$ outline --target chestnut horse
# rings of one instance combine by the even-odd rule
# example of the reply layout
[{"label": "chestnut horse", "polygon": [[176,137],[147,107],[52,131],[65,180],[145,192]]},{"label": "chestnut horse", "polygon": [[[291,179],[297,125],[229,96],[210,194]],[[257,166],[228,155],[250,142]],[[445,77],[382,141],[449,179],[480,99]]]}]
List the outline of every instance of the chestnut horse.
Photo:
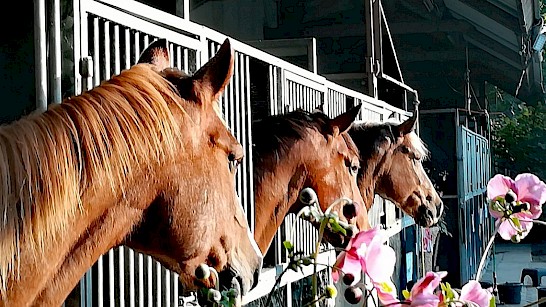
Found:
[{"label": "chestnut horse", "polygon": [[[191,78],[174,69],[164,69],[168,59],[165,40],[156,42],[143,53],[141,64],[136,65],[89,91],[50,108],[45,113],[30,116],[0,128],[0,195],[2,219],[0,226],[0,290],[3,306],[19,306],[36,305],[59,306],[81,277],[99,257],[113,247],[123,244],[151,255],[168,268],[180,274],[181,281],[189,287],[195,284],[195,268],[203,261],[239,280],[244,292],[252,287],[261,268],[262,257],[249,233],[245,217],[234,188],[234,175],[237,163],[244,157],[242,147],[230,133],[218,114],[216,102],[231,77],[234,59],[230,44],[227,40],[215,57]],[[212,286],[215,280],[210,280],[206,286]]]},{"label": "chestnut horse", "polygon": [[417,117],[416,113],[411,117],[402,123],[391,121],[382,123],[356,122],[348,132],[359,149],[362,167],[358,174],[358,184],[367,209],[373,205],[373,200],[376,193],[382,197],[393,202],[406,213],[414,218],[418,225],[428,227],[435,225],[441,217],[443,212],[443,204],[441,199],[423,168],[422,161],[428,157],[428,151],[425,145],[415,132],[415,128]]},{"label": "chestnut horse", "polygon": [[[264,254],[268,249],[286,214],[298,212],[303,206],[299,200],[299,192],[307,186],[316,191],[319,203],[323,211],[336,200],[345,197],[353,202],[341,202],[337,208],[332,208],[332,212],[337,212],[341,220],[352,224],[356,223],[356,213],[363,202],[356,181],[358,171],[360,167],[358,151],[347,132],[360,110],[358,106],[332,119],[321,113],[310,113],[300,110],[276,116],[270,116],[252,123],[254,147],[253,153],[255,205],[256,214],[255,239]],[[341,246],[347,243],[347,237],[338,234],[326,233],[325,238],[334,245]],[[367,218],[361,225],[367,225]],[[366,215],[365,211],[360,216]]]}]

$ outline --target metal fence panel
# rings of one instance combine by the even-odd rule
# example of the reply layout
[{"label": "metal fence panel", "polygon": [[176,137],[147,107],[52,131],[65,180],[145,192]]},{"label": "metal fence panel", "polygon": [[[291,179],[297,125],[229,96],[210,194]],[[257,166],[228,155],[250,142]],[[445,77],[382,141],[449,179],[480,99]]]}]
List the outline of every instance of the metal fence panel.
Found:
[{"label": "metal fence panel", "polygon": [[487,139],[463,126],[457,127],[457,152],[459,219],[460,223],[459,230],[459,242],[461,277],[461,285],[474,277],[482,255],[488,242],[482,238],[487,238],[491,235],[493,222],[487,211],[486,198],[485,194],[488,180],[490,177],[490,151],[489,144]]}]

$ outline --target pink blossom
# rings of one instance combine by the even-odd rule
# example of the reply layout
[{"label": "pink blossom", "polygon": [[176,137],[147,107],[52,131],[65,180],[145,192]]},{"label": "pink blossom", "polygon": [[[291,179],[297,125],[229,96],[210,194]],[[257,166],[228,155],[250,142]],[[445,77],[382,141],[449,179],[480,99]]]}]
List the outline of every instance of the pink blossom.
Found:
[{"label": "pink blossom", "polygon": [[340,253],[337,259],[332,276],[335,283],[339,280],[339,270],[346,274],[351,274],[355,277],[353,284],[358,282],[362,273],[366,273],[373,282],[382,282],[390,280],[396,261],[395,251],[390,247],[383,244],[386,238],[384,233],[376,227],[370,230],[359,232],[356,236],[351,239],[345,251]]},{"label": "pink blossom", "polygon": [[[533,174],[526,173],[518,175],[514,181],[509,177],[498,174],[493,177],[489,182],[487,188],[487,195],[490,202],[489,210],[492,216],[497,219],[496,224],[499,233],[503,239],[508,240],[513,238],[518,239],[524,238],[533,226],[532,220],[537,218],[542,214],[542,209],[541,205],[546,202],[546,184]],[[514,197],[514,200],[506,199],[508,197]],[[510,194],[515,196],[507,195]]]},{"label": "pink blossom", "polygon": [[447,272],[428,272],[424,277],[417,281],[415,285],[411,288],[409,300],[411,302],[411,306],[434,307],[438,306],[440,302],[440,296],[436,293],[436,289],[439,285],[441,281],[447,274]]},{"label": "pink blossom", "polygon": [[476,304],[481,307],[488,307],[490,303],[492,296],[491,292],[481,287],[480,283],[474,280],[470,280],[469,282],[462,287],[460,296],[459,300],[468,302],[472,302]]},{"label": "pink blossom", "polygon": [[378,299],[382,302],[383,305],[387,305],[391,307],[398,307],[403,306],[395,303],[399,302],[397,295],[397,291],[395,286],[392,281],[388,280],[389,281],[378,282],[374,282],[373,284],[377,292]]}]

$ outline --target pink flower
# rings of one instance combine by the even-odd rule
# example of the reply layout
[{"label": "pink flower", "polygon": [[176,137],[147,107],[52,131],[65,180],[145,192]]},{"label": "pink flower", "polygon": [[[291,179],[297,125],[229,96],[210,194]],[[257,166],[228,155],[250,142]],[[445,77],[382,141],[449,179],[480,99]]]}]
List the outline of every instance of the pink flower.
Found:
[{"label": "pink flower", "polygon": [[462,287],[460,296],[459,300],[468,302],[472,302],[476,304],[480,307],[488,307],[490,303],[492,296],[491,292],[481,287],[480,283],[474,280],[470,280],[469,282]]},{"label": "pink flower", "polygon": [[487,188],[487,195],[490,202],[489,210],[492,216],[497,219],[496,224],[499,233],[502,238],[506,240],[519,240],[525,237],[533,226],[532,220],[537,218],[542,214],[542,209],[541,205],[546,201],[546,184],[533,174],[526,173],[518,175],[514,181],[509,177],[498,174],[493,177],[489,182]]},{"label": "pink flower", "polygon": [[374,282],[373,284],[377,292],[378,299],[382,302],[383,305],[387,305],[391,307],[398,307],[403,306],[395,303],[399,302],[397,295],[397,291],[395,285],[389,280],[382,282]]},{"label": "pink flower", "polygon": [[390,247],[383,244],[385,240],[385,234],[376,227],[370,230],[359,232],[356,236],[351,239],[345,251],[341,252],[336,261],[332,276],[335,283],[339,280],[339,270],[346,274],[352,274],[354,277],[353,285],[359,281],[362,272],[366,273],[372,281],[377,282],[389,281],[394,269],[396,258],[394,250]]},{"label": "pink flower", "polygon": [[409,301],[411,302],[411,306],[436,307],[440,303],[440,299],[439,295],[435,292],[441,281],[447,274],[447,272],[428,272],[425,276],[416,282],[416,283],[412,288],[410,294]]}]

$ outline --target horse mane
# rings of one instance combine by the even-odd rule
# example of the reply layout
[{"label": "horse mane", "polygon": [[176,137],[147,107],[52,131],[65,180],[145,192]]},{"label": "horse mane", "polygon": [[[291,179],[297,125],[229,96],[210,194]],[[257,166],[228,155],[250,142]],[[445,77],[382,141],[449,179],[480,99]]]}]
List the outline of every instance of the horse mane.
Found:
[{"label": "horse mane", "polygon": [[[312,129],[324,134],[332,132],[328,116],[320,112],[308,112],[300,109],[288,113],[270,116],[264,118],[253,122],[253,147],[254,145],[253,157],[257,159],[261,159],[268,155],[284,156],[296,142],[304,139],[308,134],[308,130]],[[358,157],[358,149],[350,137],[347,133],[341,133],[346,142],[350,152]]]},{"label": "horse mane", "polygon": [[111,189],[112,193],[124,193],[123,187],[131,173],[137,169],[148,168],[174,155],[175,151],[182,147],[179,125],[171,111],[171,107],[178,108],[184,114],[180,98],[171,84],[146,64],[138,64],[89,91],[53,106],[41,114],[27,116],[11,124],[0,126],[0,241],[0,292],[4,293],[9,279],[18,277],[22,239],[31,250],[27,251],[36,254],[42,252],[46,243],[53,243],[67,232],[67,221],[79,211],[84,213],[83,193],[89,190],[95,191],[101,188]]},{"label": "horse mane", "polygon": [[[366,144],[373,144],[374,147],[366,146],[368,150],[362,146],[359,148],[361,153],[369,153],[371,157],[372,152],[380,148],[384,141],[389,140],[393,143],[395,143],[395,138],[393,128],[401,123],[400,121],[391,118],[384,122],[355,122],[350,130],[360,133],[350,133],[351,137],[359,143]],[[405,136],[409,141],[410,146],[415,155],[422,160],[428,159],[429,155],[429,151],[422,139],[413,131]]]}]

